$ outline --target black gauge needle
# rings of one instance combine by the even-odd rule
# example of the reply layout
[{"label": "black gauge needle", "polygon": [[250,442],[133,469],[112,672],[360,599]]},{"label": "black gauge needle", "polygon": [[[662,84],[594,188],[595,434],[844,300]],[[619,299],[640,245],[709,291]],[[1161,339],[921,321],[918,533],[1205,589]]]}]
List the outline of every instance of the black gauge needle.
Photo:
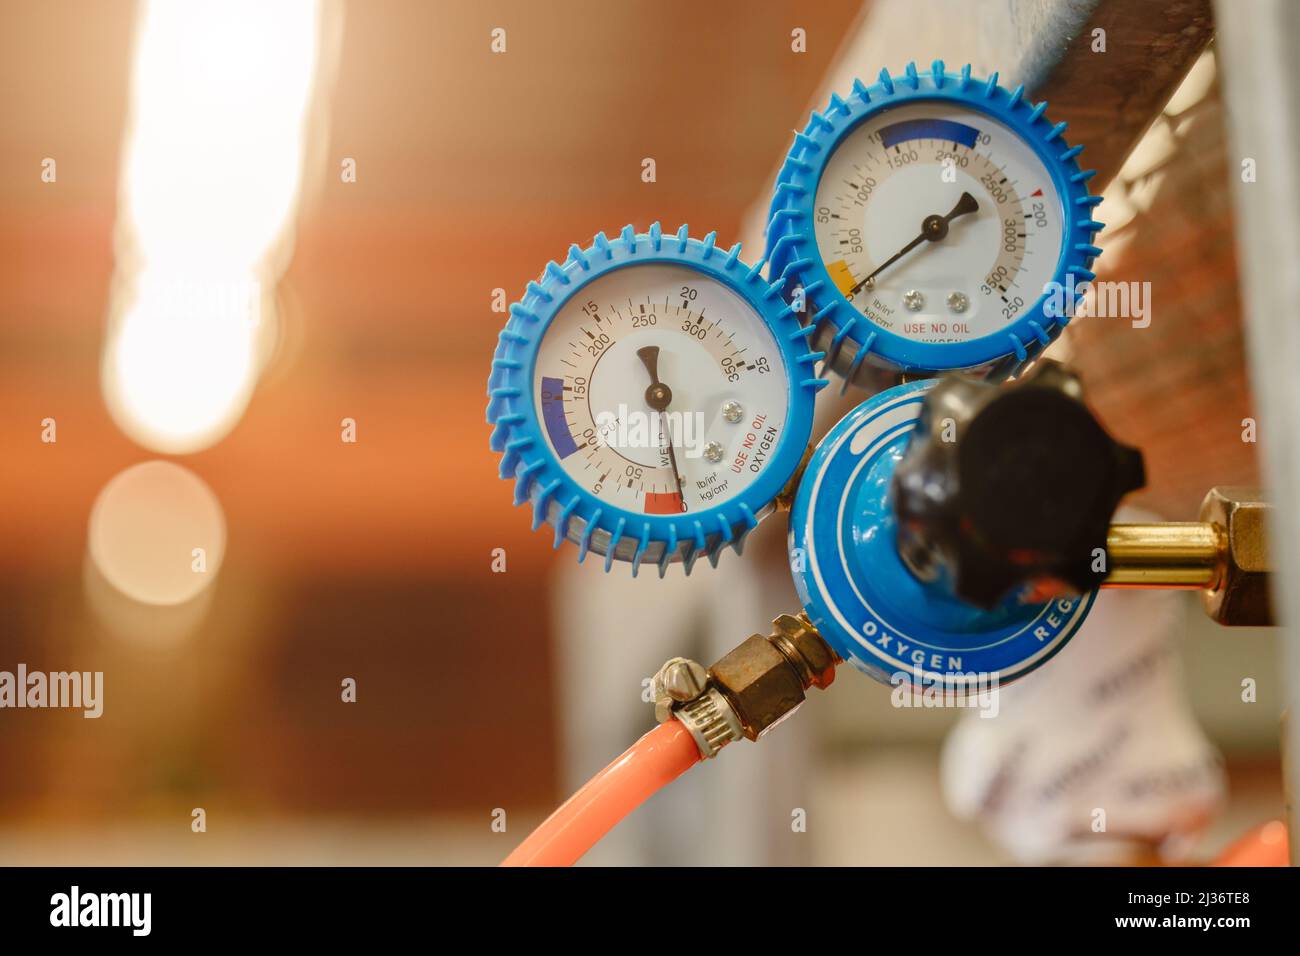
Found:
[{"label": "black gauge needle", "polygon": [[850,289],[847,295],[854,295],[870,282],[880,273],[919,245],[924,241],[937,242],[946,238],[951,220],[978,210],[977,200],[968,192],[963,192],[956,204],[946,215],[933,214],[926,217],[922,222],[920,234],[873,271],[873,272]]},{"label": "black gauge needle", "polygon": [[[659,379],[657,365],[660,349],[656,346],[647,346],[638,350],[637,354],[645,366],[652,380],[645,393],[645,401],[652,410],[661,413],[666,411],[672,399],[671,389]],[[684,512],[685,506],[682,478],[678,470],[672,438],[668,424],[663,425],[670,462],[676,485],[678,497]]]}]

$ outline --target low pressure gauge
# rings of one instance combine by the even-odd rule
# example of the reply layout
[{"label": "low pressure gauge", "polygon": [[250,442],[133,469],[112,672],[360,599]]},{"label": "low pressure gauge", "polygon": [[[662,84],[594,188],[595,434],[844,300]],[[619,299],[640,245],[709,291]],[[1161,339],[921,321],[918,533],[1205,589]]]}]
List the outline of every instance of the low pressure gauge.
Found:
[{"label": "low pressure gauge", "polygon": [[864,385],[879,379],[878,370],[919,373],[989,366],[1011,373],[1050,343],[1069,319],[1099,249],[1092,242],[1102,224],[1091,217],[1101,198],[1089,195],[1086,184],[1095,172],[1081,170],[1075,159],[1083,147],[1066,145],[1064,122],[1053,124],[1044,117],[1045,105],[1026,102],[1021,87],[1009,92],[998,85],[996,74],[982,82],[971,78],[969,65],[953,76],[938,61],[923,75],[911,63],[899,78],[882,71],[875,86],[857,82],[847,100],[833,95],[825,113],[815,113],[795,142],[779,176],[768,231],[769,270],[816,328],[812,346],[827,351],[829,365],[851,380]]},{"label": "low pressure gauge", "polygon": [[774,286],[739,260],[739,244],[726,252],[715,248],[713,233],[701,241],[689,238],[685,227],[667,238],[656,224],[644,235],[627,226],[616,241],[598,233],[591,248],[572,247],[564,265],[550,263],[511,310],[493,361],[488,410],[493,449],[502,453],[500,476],[516,481],[515,504],[532,503],[535,527],[544,522],[554,527],[556,548],[566,538],[579,546],[579,561],[590,551],[604,555],[606,571],[615,560],[657,563],[661,576],[672,561],[683,561],[687,572],[701,554],[715,562],[724,545],[740,550],[744,540],[793,477],[809,441],[815,393],[827,383],[812,371],[824,355],[809,350],[809,333]]}]

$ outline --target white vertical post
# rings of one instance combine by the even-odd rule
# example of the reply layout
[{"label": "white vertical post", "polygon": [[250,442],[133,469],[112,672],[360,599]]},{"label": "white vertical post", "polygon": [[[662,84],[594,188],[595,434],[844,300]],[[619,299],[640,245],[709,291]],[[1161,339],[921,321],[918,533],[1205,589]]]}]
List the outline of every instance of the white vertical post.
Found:
[{"label": "white vertical post", "polygon": [[[1300,711],[1300,589],[1293,585],[1300,577],[1300,449],[1300,183],[1295,158],[1300,149],[1300,75],[1295,66],[1300,55],[1300,5],[1291,0],[1260,0],[1247,4],[1216,0],[1219,56],[1227,106],[1232,161],[1229,165],[1235,198],[1240,284],[1246,318],[1246,334],[1253,392],[1259,415],[1259,440],[1267,488],[1275,506],[1269,533],[1275,572],[1273,600],[1281,627],[1285,701],[1292,729],[1283,735],[1289,794],[1295,794],[1295,776],[1300,770],[1300,734],[1295,733],[1295,720]],[[1300,824],[1293,801],[1289,801],[1292,864],[1297,864]]]}]

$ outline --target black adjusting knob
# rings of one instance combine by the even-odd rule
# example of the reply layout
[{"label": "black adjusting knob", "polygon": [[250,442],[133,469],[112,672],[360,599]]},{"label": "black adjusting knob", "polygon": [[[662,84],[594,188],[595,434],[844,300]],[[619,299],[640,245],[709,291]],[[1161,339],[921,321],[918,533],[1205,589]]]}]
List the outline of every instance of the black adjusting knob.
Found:
[{"label": "black adjusting knob", "polygon": [[960,598],[985,609],[995,606],[1015,589],[1025,601],[1041,602],[1057,596],[1082,593],[1098,586],[1106,575],[1104,553],[1109,525],[1122,496],[1146,483],[1141,452],[1114,441],[1083,403],[1079,377],[1058,363],[1042,359],[1026,376],[1001,386],[962,376],[947,376],[927,394],[919,423],[893,476],[892,490],[901,558],[919,579],[937,584]]}]

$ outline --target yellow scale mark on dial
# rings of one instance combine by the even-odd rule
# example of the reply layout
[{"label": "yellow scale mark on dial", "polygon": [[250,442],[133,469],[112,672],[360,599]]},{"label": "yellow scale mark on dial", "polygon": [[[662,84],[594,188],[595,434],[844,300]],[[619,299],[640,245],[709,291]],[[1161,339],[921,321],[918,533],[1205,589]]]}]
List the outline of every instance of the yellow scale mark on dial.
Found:
[{"label": "yellow scale mark on dial", "polygon": [[844,295],[848,295],[857,283],[847,263],[843,260],[838,260],[827,265],[828,272],[832,280]]}]

